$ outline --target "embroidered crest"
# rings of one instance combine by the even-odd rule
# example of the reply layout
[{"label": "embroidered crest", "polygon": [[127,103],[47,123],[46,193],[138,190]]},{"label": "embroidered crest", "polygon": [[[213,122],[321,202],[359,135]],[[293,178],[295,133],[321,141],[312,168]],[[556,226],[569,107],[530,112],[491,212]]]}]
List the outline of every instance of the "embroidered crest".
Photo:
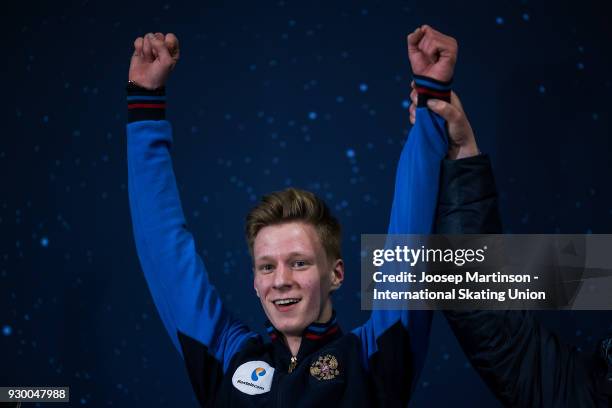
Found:
[{"label": "embroidered crest", "polygon": [[311,364],[310,370],[310,374],[314,377],[319,380],[329,380],[334,378],[339,375],[338,364],[336,357],[330,354],[326,354],[325,356],[319,356],[317,360]]}]

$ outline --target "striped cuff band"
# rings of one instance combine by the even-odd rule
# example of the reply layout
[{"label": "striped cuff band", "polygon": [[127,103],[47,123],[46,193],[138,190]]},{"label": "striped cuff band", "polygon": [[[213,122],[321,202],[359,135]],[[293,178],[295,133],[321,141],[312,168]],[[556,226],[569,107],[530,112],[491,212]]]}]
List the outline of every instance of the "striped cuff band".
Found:
[{"label": "striped cuff band", "polygon": [[126,86],[128,109],[128,123],[146,120],[165,120],[166,103],[165,88],[153,90],[148,90],[131,82]]},{"label": "striped cuff band", "polygon": [[414,75],[415,88],[418,94],[418,107],[426,107],[428,99],[439,99],[450,103],[451,89],[451,85],[452,81],[446,82],[439,81],[425,76]]}]

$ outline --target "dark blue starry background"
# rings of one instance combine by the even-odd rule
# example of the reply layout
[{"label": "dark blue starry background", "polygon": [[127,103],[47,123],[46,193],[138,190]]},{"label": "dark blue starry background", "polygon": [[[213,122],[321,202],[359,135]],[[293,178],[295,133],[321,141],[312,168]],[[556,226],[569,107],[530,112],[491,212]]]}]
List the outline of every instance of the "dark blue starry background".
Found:
[{"label": "dark blue starry background", "polygon": [[[127,196],[124,87],[134,38],[149,31],[175,32],[181,40],[182,57],[168,84],[169,116],[175,130],[174,162],[186,215],[201,254],[228,307],[256,330],[264,319],[253,290],[243,230],[243,217],[260,195],[292,185],[313,190],[327,200],[343,224],[347,282],[334,301],[345,331],[364,321],[368,314],[359,310],[359,234],[386,231],[396,162],[409,129],[408,100],[411,75],[404,36],[424,22],[456,37],[461,45],[455,83],[483,151],[492,157],[499,189],[506,233],[612,233],[610,101],[612,62],[610,43],[612,36],[604,1],[398,1],[210,1],[175,3],[154,0],[146,2],[18,2],[3,10],[4,84],[3,130],[0,151],[0,385],[70,385],[72,406],[196,406],[186,372],[156,313],[138,263],[132,235]],[[471,368],[441,315],[436,315],[427,362],[411,406],[498,406]],[[541,323],[558,331],[563,339],[590,353],[597,339],[612,328],[610,312],[540,313]]]}]

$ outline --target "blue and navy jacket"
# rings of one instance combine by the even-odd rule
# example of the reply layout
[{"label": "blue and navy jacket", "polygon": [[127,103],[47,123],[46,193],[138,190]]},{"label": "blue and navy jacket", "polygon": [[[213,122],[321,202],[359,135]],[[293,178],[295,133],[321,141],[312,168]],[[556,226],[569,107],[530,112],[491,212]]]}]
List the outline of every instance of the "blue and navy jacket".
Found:
[{"label": "blue and navy jacket", "polygon": [[[364,324],[348,332],[341,331],[335,314],[326,324],[313,323],[305,329],[296,362],[274,326],[268,326],[269,339],[265,339],[247,327],[226,310],[217,291],[210,282],[206,268],[196,249],[193,237],[186,226],[171,161],[172,127],[165,117],[165,96],[163,91],[150,91],[128,86],[128,123],[127,127],[129,196],[136,246],[142,268],[160,316],[175,346],[183,358],[196,395],[202,406],[276,406],[280,407],[347,406],[406,406],[425,359],[432,314],[428,311],[397,311],[375,310]],[[441,164],[448,150],[448,142],[444,120],[419,103],[416,113],[416,121],[403,148],[397,168],[394,195],[388,232],[393,234],[428,233],[433,231],[438,197]],[[421,102],[429,96],[449,98],[449,85],[424,78],[417,78]]]}]

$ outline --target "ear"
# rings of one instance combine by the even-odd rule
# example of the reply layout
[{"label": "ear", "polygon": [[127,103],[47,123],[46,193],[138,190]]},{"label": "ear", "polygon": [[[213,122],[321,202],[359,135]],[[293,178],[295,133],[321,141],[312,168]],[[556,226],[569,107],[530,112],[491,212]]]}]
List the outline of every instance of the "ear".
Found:
[{"label": "ear", "polygon": [[338,289],[339,289],[344,279],[344,263],[342,259],[338,259],[334,261],[332,270],[331,271],[331,277],[330,275],[331,280],[330,293]]},{"label": "ear", "polygon": [[253,287],[255,291],[258,298],[260,298],[260,296],[257,288],[255,284],[255,269],[253,266]]}]

